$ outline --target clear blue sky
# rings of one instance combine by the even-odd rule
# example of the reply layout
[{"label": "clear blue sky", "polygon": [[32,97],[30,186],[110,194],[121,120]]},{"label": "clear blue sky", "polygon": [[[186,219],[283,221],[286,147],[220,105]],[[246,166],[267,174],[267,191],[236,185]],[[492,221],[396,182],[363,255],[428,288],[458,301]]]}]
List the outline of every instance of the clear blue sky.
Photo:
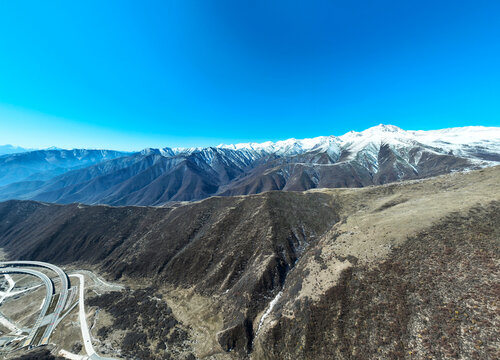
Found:
[{"label": "clear blue sky", "polygon": [[214,145],[224,142],[260,141],[342,134],[350,130],[361,130],[380,123],[394,124],[406,129],[430,129],[469,125],[500,126],[500,1],[357,0],[270,0],[60,1],[0,1],[0,144],[10,143],[27,147],[84,147],[126,149],[169,146]]}]

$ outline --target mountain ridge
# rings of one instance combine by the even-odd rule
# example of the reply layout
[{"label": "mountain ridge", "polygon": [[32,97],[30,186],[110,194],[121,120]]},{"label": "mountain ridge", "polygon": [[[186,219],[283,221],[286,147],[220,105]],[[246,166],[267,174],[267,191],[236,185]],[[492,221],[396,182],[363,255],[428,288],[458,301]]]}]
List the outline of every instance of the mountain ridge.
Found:
[{"label": "mountain ridge", "polygon": [[[360,132],[351,131],[341,136],[324,136],[301,140],[291,139],[275,142],[247,143],[201,148],[148,148],[133,154],[100,150],[57,150],[33,152],[0,157],[0,200],[19,199],[63,203],[79,202],[89,204],[132,205],[162,205],[172,202],[198,200],[216,195],[226,196],[252,194],[271,190],[300,191],[315,188],[359,187],[427,177],[459,171],[465,171],[500,164],[500,128],[471,127],[424,131],[405,131],[395,126],[382,124]],[[73,153],[93,152],[99,155],[80,163]],[[74,161],[65,166],[54,165],[50,159],[58,157],[64,159],[73,156]],[[25,166],[31,162],[36,171],[26,172]],[[16,166],[15,158],[30,158]],[[40,154],[42,159],[35,159]]]},{"label": "mountain ridge", "polygon": [[33,150],[31,149],[27,149],[19,146],[15,146],[10,144],[3,144],[5,145],[0,145],[0,156],[7,155],[5,154],[10,154],[26,152]]}]

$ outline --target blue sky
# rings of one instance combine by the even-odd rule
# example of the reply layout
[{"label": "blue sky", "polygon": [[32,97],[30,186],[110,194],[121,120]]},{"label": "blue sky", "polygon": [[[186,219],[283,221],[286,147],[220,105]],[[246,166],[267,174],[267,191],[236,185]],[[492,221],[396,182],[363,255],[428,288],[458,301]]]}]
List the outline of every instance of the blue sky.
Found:
[{"label": "blue sky", "polygon": [[0,144],[10,143],[27,147],[84,147],[132,150],[148,147],[207,145],[248,141],[260,141],[342,134],[350,130],[361,130],[380,123],[394,124],[406,129],[430,129],[470,125],[500,126],[500,4],[498,0],[485,1],[317,0],[299,1],[241,0],[85,1],[0,1]]}]

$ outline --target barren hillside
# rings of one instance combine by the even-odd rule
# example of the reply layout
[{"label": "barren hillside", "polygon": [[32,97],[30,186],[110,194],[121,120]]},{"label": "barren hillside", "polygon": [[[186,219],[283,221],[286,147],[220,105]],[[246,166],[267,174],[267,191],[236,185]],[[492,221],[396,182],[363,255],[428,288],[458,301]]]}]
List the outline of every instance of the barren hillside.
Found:
[{"label": "barren hillside", "polygon": [[[303,192],[275,192],[239,197],[218,197],[170,208],[55,205],[33,202],[11,201],[0,204],[0,244],[11,258],[43,260],[69,266],[90,267],[133,287],[154,286],[163,297],[192,340],[192,352],[201,358],[307,359],[426,358],[498,358],[499,298],[500,166],[466,173],[455,173],[424,180],[355,189],[320,189]],[[151,344],[156,331],[149,331],[143,340]],[[159,353],[152,346],[147,355],[155,359]]]}]

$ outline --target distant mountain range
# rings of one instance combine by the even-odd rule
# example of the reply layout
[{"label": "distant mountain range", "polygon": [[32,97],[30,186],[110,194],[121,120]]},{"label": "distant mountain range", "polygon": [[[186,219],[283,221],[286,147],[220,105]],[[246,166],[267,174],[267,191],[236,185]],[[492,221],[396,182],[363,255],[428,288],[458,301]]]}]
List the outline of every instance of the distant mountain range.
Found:
[{"label": "distant mountain range", "polygon": [[33,149],[27,149],[17,146],[15,146],[8,144],[4,145],[0,145],[0,155],[19,153],[24,152],[30,151]]},{"label": "distant mountain range", "polygon": [[277,142],[251,143],[202,148],[178,148],[146,149],[135,154],[106,150],[41,150],[0,156],[0,200],[15,199],[29,199],[48,202],[123,205],[162,205],[170,202],[199,200],[215,195],[224,196],[254,194],[272,190],[301,191],[316,188],[359,187],[427,177],[500,164],[500,128],[474,127],[455,128],[431,131],[406,131],[391,125],[379,125],[360,132],[350,132],[340,137],[326,136],[301,140],[291,139]]}]

